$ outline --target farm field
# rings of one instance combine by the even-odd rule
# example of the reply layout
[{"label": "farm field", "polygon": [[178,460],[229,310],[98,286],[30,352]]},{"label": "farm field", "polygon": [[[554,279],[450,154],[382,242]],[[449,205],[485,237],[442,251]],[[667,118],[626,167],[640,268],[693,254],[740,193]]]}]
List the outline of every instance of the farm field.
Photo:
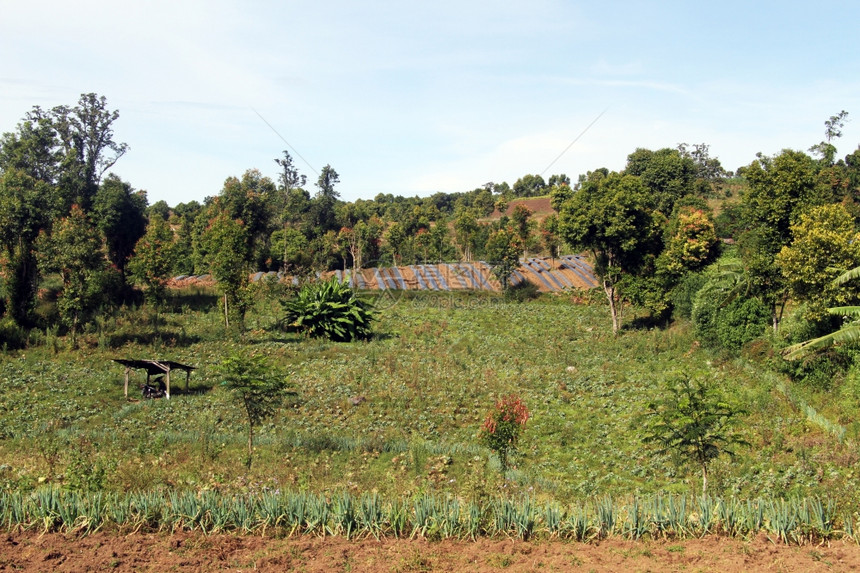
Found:
[{"label": "farm field", "polygon": [[[716,380],[731,399],[746,406],[742,435],[750,445],[712,463],[707,502],[715,513],[732,500],[764,508],[761,534],[739,530],[727,553],[752,551],[778,540],[787,560],[805,564],[822,540],[842,548],[841,559],[854,558],[856,545],[841,540],[852,533],[857,518],[856,431],[852,425],[840,436],[798,406],[801,397],[818,406],[825,400],[793,388],[746,360],[724,358],[702,350],[683,322],[666,329],[630,329],[613,338],[604,306],[570,294],[548,295],[519,304],[492,293],[401,292],[381,310],[372,341],[346,344],[304,339],[277,329],[278,304],[261,297],[242,335],[225,329],[212,293],[205,290],[174,291],[171,309],[157,318],[143,307],[104,318],[82,338],[82,349],[71,351],[49,334],[31,349],[4,353],[0,370],[0,487],[6,495],[34,496],[45,491],[84,496],[187,495],[194,499],[249,500],[288,494],[322,496],[335,520],[337,500],[377,496],[387,513],[398,499],[407,513],[402,530],[386,520],[379,543],[366,529],[358,532],[362,556],[387,547],[390,570],[441,570],[475,565],[458,560],[466,534],[465,516],[453,521],[452,538],[439,545],[410,541],[391,549],[392,537],[448,539],[431,525],[413,529],[419,499],[458,501],[464,510],[480,507],[478,545],[519,571],[537,567],[531,559],[504,556],[512,538],[534,538],[527,552],[560,552],[558,559],[598,550],[567,541],[589,538],[616,557],[674,540],[693,549],[660,550],[673,559],[728,542],[717,536],[700,541],[678,539],[729,531],[716,517],[709,527],[701,516],[699,473],[642,443],[638,418],[672,372],[695,373]],[[241,410],[220,385],[217,364],[235,352],[257,352],[286,374],[296,397],[256,430],[253,465],[245,466],[246,425]],[[49,542],[32,536],[46,530],[66,534],[44,538],[72,546],[80,533],[184,531],[193,546],[209,543],[205,532],[264,534],[268,526],[225,521],[220,528],[191,520],[129,522],[72,520],[65,524],[54,515],[9,527],[16,550]],[[498,460],[478,441],[478,430],[496,398],[516,393],[532,413],[509,471],[502,477]],[[171,400],[123,397],[123,369],[113,358],[171,360],[195,366],[188,390],[175,381]],[[827,540],[796,525],[780,531],[772,522],[777,511],[800,499],[821,500],[829,515]],[[304,525],[293,532],[311,534],[296,550],[337,569],[327,555],[352,554],[341,522],[315,530]],[[656,508],[655,499],[687,503],[687,532],[655,533],[652,520],[632,530],[637,504]],[[497,523],[499,499],[536,508],[527,533]],[[554,507],[572,524],[578,507],[588,514],[581,536],[549,521]],[[249,540],[251,560],[284,540]],[[608,501],[618,522],[606,528],[597,515]],[[596,555],[585,570],[610,570],[618,561],[598,562]],[[127,551],[150,555],[145,545],[116,541]],[[839,413],[819,406],[819,419],[842,419]],[[700,566],[733,570],[729,563],[707,561]],[[271,531],[278,539],[291,531],[275,524]],[[368,563],[355,561],[353,570],[373,570]],[[423,558],[408,561],[426,548],[431,557]],[[146,380],[138,374],[131,388]]]},{"label": "farm field", "polygon": [[103,533],[80,537],[57,534],[10,534],[0,541],[0,571],[12,570],[27,573],[47,570],[69,572],[108,570],[123,572],[197,571],[328,572],[393,572],[466,571],[478,573],[500,572],[565,571],[607,573],[620,571],[707,572],[736,573],[754,571],[781,571],[787,573],[810,573],[849,571],[860,569],[860,548],[854,543],[837,542],[826,546],[796,546],[776,545],[763,537],[747,541],[720,537],[674,541],[632,541],[613,539],[591,544],[553,541],[529,542],[507,539],[480,539],[476,541],[429,541],[425,539],[373,539],[349,540],[339,537],[312,537],[276,538],[259,536],[205,535],[180,532],[172,534],[137,534],[121,536]]}]

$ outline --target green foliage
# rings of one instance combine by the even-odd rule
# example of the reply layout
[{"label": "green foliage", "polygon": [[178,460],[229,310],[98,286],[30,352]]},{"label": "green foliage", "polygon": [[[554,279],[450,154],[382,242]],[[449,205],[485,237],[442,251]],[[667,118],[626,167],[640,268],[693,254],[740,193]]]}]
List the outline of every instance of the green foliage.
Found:
[{"label": "green foliage", "polygon": [[538,298],[540,296],[540,292],[538,286],[529,280],[525,280],[509,287],[505,293],[505,299],[516,302],[524,302]]},{"label": "green foliage", "polygon": [[656,151],[640,148],[628,156],[625,172],[629,175],[637,176],[648,189],[658,211],[667,217],[673,212],[675,202],[687,195],[692,193],[697,172],[697,168],[692,158],[684,155],[677,149],[664,148]]},{"label": "green foliage", "polygon": [[854,219],[843,204],[832,204],[814,208],[800,215],[800,222],[792,227],[793,240],[790,245],[784,246],[775,260],[787,282],[789,293],[794,301],[806,303],[806,318],[815,321],[827,317],[827,307],[847,306],[858,300],[859,290],[848,285],[834,284],[834,279],[845,270],[860,266],[860,234],[856,231]]},{"label": "green foliage", "polygon": [[687,376],[676,376],[666,381],[663,395],[659,399],[649,403],[644,417],[645,431],[643,442],[656,445],[660,453],[673,452],[700,466],[702,473],[702,495],[707,493],[708,465],[722,454],[733,455],[731,447],[747,443],[733,431],[733,426],[739,422],[738,417],[745,412],[727,403],[711,383],[702,378],[692,380]]},{"label": "green foliage", "polygon": [[236,354],[224,359],[219,366],[219,373],[222,378],[221,384],[231,393],[244,410],[248,425],[248,451],[246,464],[250,470],[253,452],[253,428],[276,413],[285,398],[287,385],[285,377],[274,369],[264,356],[257,354],[247,356]]},{"label": "green foliage", "polygon": [[27,338],[25,330],[20,326],[10,317],[2,317],[0,320],[0,347],[3,351],[22,348],[26,346]]},{"label": "green foliage", "polygon": [[771,308],[773,326],[776,331],[788,295],[786,282],[781,272],[776,258],[781,249],[792,241],[792,226],[799,221],[801,212],[813,206],[824,202],[825,196],[819,186],[817,178],[818,166],[817,162],[802,152],[785,150],[780,154],[772,158],[761,156],[743,171],[749,186],[742,199],[744,222],[747,230],[739,237],[740,254],[747,274],[752,295],[756,296]]},{"label": "green foliage", "polygon": [[[804,356],[810,352],[828,347],[835,344],[855,345],[860,339],[860,306],[845,306],[828,308],[827,312],[831,315],[842,319],[841,327],[833,332],[786,347],[783,352],[788,359],[793,359]],[[856,267],[843,273],[833,281],[835,286],[843,285],[860,277],[860,267]]]},{"label": "green foliage", "polygon": [[699,291],[694,300],[691,316],[701,343],[712,348],[722,348],[736,353],[746,344],[760,337],[765,332],[770,315],[770,310],[756,298],[748,297],[729,297],[730,292],[720,284],[723,277],[712,277]]},{"label": "green foliage", "polygon": [[303,286],[295,297],[281,303],[285,314],[282,322],[288,329],[300,332],[310,337],[323,338],[339,342],[348,342],[353,340],[369,338],[372,333],[371,323],[375,317],[370,303],[358,297],[348,284],[338,281],[335,276],[326,281],[310,283]]},{"label": "green foliage", "polygon": [[39,256],[39,263],[44,273],[55,271],[59,273],[62,281],[62,287],[58,295],[57,306],[61,320],[71,330],[73,345],[78,328],[83,324],[87,323],[106,297],[111,271],[107,266],[100,237],[87,216],[80,208],[74,206],[68,216],[55,224],[53,232],[50,236],[40,235]]},{"label": "green foliage", "polygon": [[167,281],[174,266],[176,249],[173,237],[173,233],[165,220],[156,215],[150,221],[145,234],[136,244],[133,257],[129,262],[129,268],[132,275],[137,281],[145,287],[144,295],[148,303],[158,307],[163,301]]},{"label": "green foliage", "polygon": [[714,229],[714,225],[707,213],[700,209],[689,207],[682,207],[671,220],[667,232],[668,236],[665,249],[660,258],[659,267],[670,276],[679,276],[686,272],[701,270],[705,266],[713,261],[719,251],[719,242]]},{"label": "green foliage", "polygon": [[506,472],[510,455],[516,452],[520,434],[525,429],[530,413],[523,401],[517,395],[511,394],[501,398],[496,402],[493,410],[487,415],[479,433],[479,439],[490,449],[497,453],[501,466],[502,475]]},{"label": "green foliage", "polygon": [[251,252],[248,243],[248,233],[242,222],[233,219],[222,213],[211,222],[203,238],[207,250],[210,269],[224,295],[224,299],[226,306],[225,315],[234,317],[243,325],[244,317],[250,303],[247,296],[248,275]]},{"label": "green foliage", "polygon": [[510,286],[510,275],[519,265],[519,258],[523,255],[524,246],[520,236],[512,227],[502,227],[490,234],[486,247],[485,255],[492,266],[492,272],[501,285],[503,291],[507,291]]},{"label": "green foliage", "polygon": [[583,184],[582,188],[562,206],[559,218],[560,235],[575,249],[585,249],[591,252],[595,262],[594,271],[601,280],[609,301],[614,333],[620,329],[619,313],[623,298],[618,286],[623,276],[638,274],[660,249],[658,226],[652,210],[648,191],[639,178],[631,175],[597,173]]},{"label": "green foliage", "polygon": [[673,306],[674,315],[681,318],[691,319],[696,296],[706,283],[708,279],[704,273],[700,272],[693,272],[685,275],[679,282],[672,291],[670,295],[670,299]]},{"label": "green foliage", "polygon": [[10,314],[19,325],[27,325],[32,322],[39,277],[38,267],[35,255],[34,244],[40,230],[51,220],[49,185],[32,177],[21,169],[9,168],[0,173],[0,247],[3,275],[5,275],[5,291],[3,295]]},{"label": "green foliage", "polygon": [[147,225],[145,214],[147,201],[145,192],[135,192],[129,183],[123,181],[112,172],[103,181],[93,199],[93,218],[104,239],[108,260],[116,267],[125,279],[126,265],[134,250],[136,244],[146,231]]}]

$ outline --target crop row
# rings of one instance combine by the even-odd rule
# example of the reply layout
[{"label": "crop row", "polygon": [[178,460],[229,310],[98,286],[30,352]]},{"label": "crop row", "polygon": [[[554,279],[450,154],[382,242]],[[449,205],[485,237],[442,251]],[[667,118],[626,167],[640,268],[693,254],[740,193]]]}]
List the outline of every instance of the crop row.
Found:
[{"label": "crop row", "polygon": [[346,491],[329,495],[300,492],[265,492],[257,495],[229,496],[212,491],[194,492],[87,493],[48,488],[28,494],[0,492],[0,528],[86,534],[102,529],[126,531],[168,531],[235,532],[244,534],[307,535],[358,537],[423,537],[433,539],[475,539],[479,537],[554,538],[576,541],[587,541],[614,536],[637,540],[644,537],[680,539],[715,534],[749,538],[763,532],[776,542],[804,544],[841,538],[858,541],[854,515],[846,511],[837,517],[834,502],[818,499],[741,500],[679,495],[658,495],[619,502],[608,496],[565,507],[553,502],[538,502],[527,496],[516,499],[494,498],[481,502],[464,500],[448,495],[423,494],[407,499],[384,500],[376,493],[353,494]]}]

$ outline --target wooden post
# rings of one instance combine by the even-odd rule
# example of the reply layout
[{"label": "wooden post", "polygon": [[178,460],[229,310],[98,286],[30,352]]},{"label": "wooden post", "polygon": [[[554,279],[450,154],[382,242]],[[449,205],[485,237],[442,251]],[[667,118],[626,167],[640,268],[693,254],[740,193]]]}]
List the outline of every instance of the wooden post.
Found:
[{"label": "wooden post", "polygon": [[165,375],[166,385],[166,397],[169,401],[170,395],[170,369],[171,368],[167,367]]},{"label": "wooden post", "polygon": [[129,375],[130,371],[130,367],[126,366],[125,369],[124,386],[124,390],[125,398],[128,398]]}]

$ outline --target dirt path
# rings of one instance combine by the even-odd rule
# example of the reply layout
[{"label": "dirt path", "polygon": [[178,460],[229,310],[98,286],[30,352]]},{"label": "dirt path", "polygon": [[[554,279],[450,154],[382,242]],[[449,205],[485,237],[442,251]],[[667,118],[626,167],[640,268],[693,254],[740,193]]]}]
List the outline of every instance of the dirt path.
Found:
[{"label": "dirt path", "polygon": [[125,536],[101,533],[85,537],[50,534],[17,533],[0,536],[0,571],[36,572],[41,571],[73,572],[96,571],[253,571],[360,572],[467,571],[471,573],[545,571],[613,572],[618,571],[693,571],[731,573],[745,571],[817,572],[822,571],[860,571],[860,546],[836,541],[829,546],[793,546],[775,545],[763,537],[750,541],[712,537],[681,542],[609,540],[594,544],[538,541],[531,543],[508,540],[480,540],[476,542],[431,542],[424,540],[371,540],[349,541],[339,537],[305,537],[274,539],[258,536],[245,536],[187,534],[133,534]]}]

